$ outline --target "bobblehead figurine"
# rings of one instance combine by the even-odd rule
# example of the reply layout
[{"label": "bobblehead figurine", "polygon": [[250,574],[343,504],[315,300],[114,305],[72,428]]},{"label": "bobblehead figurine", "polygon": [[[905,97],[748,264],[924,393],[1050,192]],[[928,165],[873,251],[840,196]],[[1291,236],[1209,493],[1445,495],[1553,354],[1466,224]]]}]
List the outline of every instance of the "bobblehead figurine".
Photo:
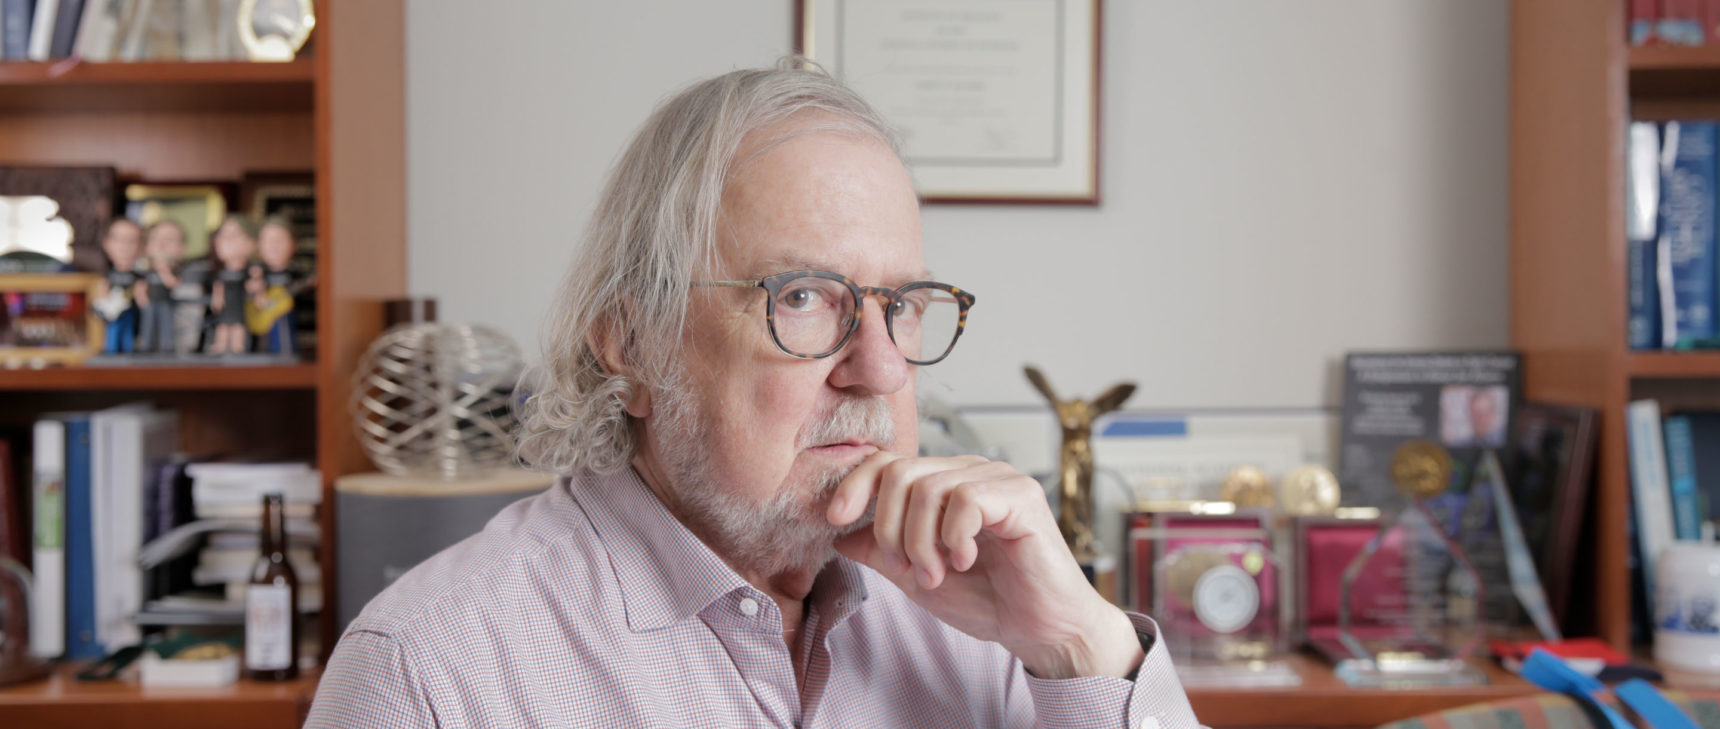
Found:
[{"label": "bobblehead figurine", "polygon": [[256,249],[256,234],[254,224],[242,215],[230,213],[215,232],[213,238],[213,249],[221,267],[213,279],[211,295],[211,311],[215,317],[215,330],[206,352],[212,354],[243,354],[249,350],[245,322],[246,283],[250,276],[251,259]]},{"label": "bobblehead figurine", "polygon": [[134,347],[138,312],[132,302],[133,287],[140,279],[139,274],[134,270],[142,247],[142,230],[137,223],[121,217],[111,224],[102,242],[102,247],[111,267],[101,282],[99,295],[93,306],[106,322],[103,350],[105,354],[131,353]]},{"label": "bobblehead figurine", "polygon": [[175,351],[175,303],[171,293],[180,285],[179,268],[184,258],[185,234],[179,223],[171,220],[162,220],[150,226],[145,235],[145,253],[149,267],[135,287],[136,302],[143,313],[138,351],[169,354]]},{"label": "bobblehead figurine", "polygon": [[258,234],[259,255],[263,266],[254,269],[247,284],[248,300],[247,322],[250,332],[263,338],[262,349],[270,353],[291,355],[295,353],[294,296],[301,287],[290,267],[297,243],[286,219],[271,217],[262,224]]}]

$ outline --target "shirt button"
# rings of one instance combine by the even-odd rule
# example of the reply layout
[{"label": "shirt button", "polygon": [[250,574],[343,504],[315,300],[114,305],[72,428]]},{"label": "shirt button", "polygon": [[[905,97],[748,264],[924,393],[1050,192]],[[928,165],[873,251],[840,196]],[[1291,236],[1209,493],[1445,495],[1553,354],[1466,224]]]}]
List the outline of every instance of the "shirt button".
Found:
[{"label": "shirt button", "polygon": [[1151,716],[1143,717],[1138,729],[1161,729],[1161,724],[1157,719]]},{"label": "shirt button", "polygon": [[739,608],[744,615],[750,618],[756,616],[759,610],[759,605],[757,601],[749,597],[750,598],[742,598],[739,604]]}]

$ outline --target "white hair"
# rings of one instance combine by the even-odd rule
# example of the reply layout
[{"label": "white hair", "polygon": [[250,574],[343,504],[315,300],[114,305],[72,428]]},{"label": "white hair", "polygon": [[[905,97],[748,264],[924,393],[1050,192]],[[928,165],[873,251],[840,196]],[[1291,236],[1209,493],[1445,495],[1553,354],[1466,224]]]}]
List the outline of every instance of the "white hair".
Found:
[{"label": "white hair", "polygon": [[[637,433],[624,404],[637,387],[670,393],[681,387],[676,366],[695,271],[711,270],[717,258],[716,229],[723,191],[746,135],[804,111],[817,110],[843,118],[839,128],[881,140],[899,155],[899,147],[885,122],[860,96],[807,60],[790,56],[769,69],[740,70],[694,84],[661,104],[641,127],[611,173],[570,269],[545,321],[543,360],[521,380],[519,457],[527,466],[567,474],[577,467],[610,473],[627,465],[637,448]],[[621,357],[634,376],[609,371],[591,345],[601,338],[618,344]]]}]

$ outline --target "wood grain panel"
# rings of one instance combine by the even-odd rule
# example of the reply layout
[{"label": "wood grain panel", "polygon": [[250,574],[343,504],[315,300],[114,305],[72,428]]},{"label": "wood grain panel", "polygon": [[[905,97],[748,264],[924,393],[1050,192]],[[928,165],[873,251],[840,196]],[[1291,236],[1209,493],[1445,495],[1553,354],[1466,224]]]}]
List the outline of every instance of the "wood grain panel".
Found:
[{"label": "wood grain panel", "polygon": [[238,180],[247,169],[310,169],[316,161],[313,117],[307,112],[225,113],[167,112],[0,114],[0,164],[116,166],[121,175],[157,181],[184,180]]}]

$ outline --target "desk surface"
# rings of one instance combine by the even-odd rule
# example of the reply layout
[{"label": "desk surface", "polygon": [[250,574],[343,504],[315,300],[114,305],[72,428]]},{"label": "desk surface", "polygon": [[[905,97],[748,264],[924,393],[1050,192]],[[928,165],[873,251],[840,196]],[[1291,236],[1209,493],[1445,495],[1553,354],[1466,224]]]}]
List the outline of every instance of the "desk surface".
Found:
[{"label": "desk surface", "polygon": [[[242,727],[253,729],[300,727],[314,693],[316,674],[283,683],[239,682],[231,686],[213,689],[142,689],[135,681],[81,682],[72,677],[72,670],[61,665],[47,681],[0,688],[0,726],[129,728],[134,727]],[[1198,718],[1215,729],[1251,727],[1374,727],[1394,720],[1478,702],[1536,693],[1537,689],[1488,661],[1477,661],[1490,680],[1489,686],[1416,691],[1349,688],[1336,678],[1322,659],[1298,654],[1287,658],[1304,680],[1300,688],[1194,689],[1188,692]]]},{"label": "desk surface", "polygon": [[1374,727],[1392,721],[1469,704],[1539,693],[1539,689],[1487,659],[1472,662],[1487,675],[1489,683],[1483,686],[1422,690],[1353,689],[1334,676],[1328,663],[1317,657],[1294,653],[1286,658],[1304,681],[1301,686],[1290,688],[1224,688],[1192,689],[1187,691],[1198,719],[1215,729],[1251,727]]},{"label": "desk surface", "polygon": [[248,729],[285,729],[301,727],[316,686],[316,672],[292,681],[269,683],[241,680],[227,687],[200,689],[144,689],[134,679],[84,683],[73,678],[74,669],[63,664],[46,680],[0,688],[0,727],[101,727],[107,729],[174,727],[244,727]]}]

